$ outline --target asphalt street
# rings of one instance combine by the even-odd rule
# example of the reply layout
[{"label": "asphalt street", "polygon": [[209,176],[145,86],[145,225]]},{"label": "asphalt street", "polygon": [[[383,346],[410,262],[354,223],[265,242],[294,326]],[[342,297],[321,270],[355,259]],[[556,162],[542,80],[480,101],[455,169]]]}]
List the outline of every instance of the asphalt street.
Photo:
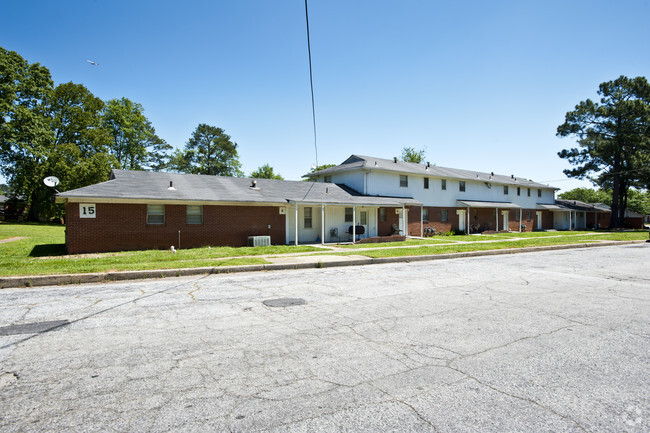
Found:
[{"label": "asphalt street", "polygon": [[186,277],[116,283],[0,290],[0,430],[4,432],[59,431],[133,431],[138,432],[239,431],[307,432],[312,431],[382,432],[386,431],[465,432],[551,431],[556,432],[650,432],[650,243],[622,246],[395,264]]}]

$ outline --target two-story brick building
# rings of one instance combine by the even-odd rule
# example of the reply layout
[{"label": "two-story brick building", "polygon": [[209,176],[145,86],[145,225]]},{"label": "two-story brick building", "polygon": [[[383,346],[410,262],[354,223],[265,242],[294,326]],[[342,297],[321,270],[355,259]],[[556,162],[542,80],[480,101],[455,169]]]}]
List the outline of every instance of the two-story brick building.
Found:
[{"label": "two-story brick building", "polygon": [[109,181],[58,194],[57,201],[66,204],[66,243],[70,253],[96,252],[176,247],[187,248],[208,245],[245,246],[251,236],[265,236],[272,244],[290,244],[346,241],[395,234],[422,236],[432,230],[473,232],[496,231],[526,231],[551,229],[559,215],[570,211],[554,202],[555,188],[522,178],[385,159],[353,155],[340,165],[305,175],[311,182],[250,179],[171,173],[114,170]]},{"label": "two-story brick building", "polygon": [[422,204],[399,210],[396,216],[385,210],[379,209],[379,221],[378,236],[386,235],[391,224],[380,224],[386,221],[403,226],[403,220],[408,221],[408,235],[421,236],[428,226],[440,231],[458,230],[474,232],[510,230],[515,231],[543,230],[553,228],[554,212],[565,212],[555,202],[555,188],[512,175],[510,176],[441,167],[429,164],[421,164],[363,156],[353,155],[341,164],[304,176],[317,182],[342,183],[366,195],[408,196]]}]

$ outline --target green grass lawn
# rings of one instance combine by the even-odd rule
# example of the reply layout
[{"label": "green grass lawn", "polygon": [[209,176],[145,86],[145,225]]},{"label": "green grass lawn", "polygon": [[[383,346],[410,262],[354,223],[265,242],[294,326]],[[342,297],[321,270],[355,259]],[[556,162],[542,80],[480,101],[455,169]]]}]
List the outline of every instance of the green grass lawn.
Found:
[{"label": "green grass lawn", "polygon": [[310,246],[297,246],[245,247],[238,248],[226,247],[182,249],[173,254],[166,250],[153,250],[66,256],[64,226],[38,224],[22,224],[0,223],[0,240],[15,237],[27,237],[20,240],[0,244],[0,276],[40,275],[115,271],[120,270],[140,270],[260,264],[270,263],[259,256],[264,255],[319,251],[319,248]]},{"label": "green grass lawn", "polygon": [[[0,223],[0,240],[16,237],[26,238],[0,244],[0,276],[49,275],[54,274],[99,272],[133,270],[146,270],[262,264],[269,262],[260,256],[319,251],[323,254],[348,255],[361,255],[371,257],[388,257],[411,256],[538,246],[573,244],[606,240],[619,241],[648,239],[648,231],[618,232],[544,232],[508,233],[480,236],[463,236],[433,237],[425,239],[409,239],[403,242],[375,244],[337,245],[351,250],[344,252],[323,252],[322,248],[307,245],[297,246],[245,247],[238,248],[221,247],[180,250],[173,254],[166,250],[153,250],[66,256],[64,227],[56,225],[18,223]],[[360,248],[368,248],[363,252]]]},{"label": "green grass lawn", "polygon": [[[366,247],[370,246],[371,250],[337,253],[323,253],[321,254],[360,255],[373,258],[386,257],[399,257],[427,255],[474,251],[478,251],[557,245],[566,245],[597,242],[602,241],[619,241],[648,240],[648,231],[618,232],[606,232],[560,232],[508,233],[485,236],[453,236],[446,238],[455,242],[425,244],[418,239],[414,240],[409,239],[405,242],[378,244],[365,244]],[[413,246],[409,248],[396,248],[396,246]],[[361,244],[356,248],[362,248]]]}]

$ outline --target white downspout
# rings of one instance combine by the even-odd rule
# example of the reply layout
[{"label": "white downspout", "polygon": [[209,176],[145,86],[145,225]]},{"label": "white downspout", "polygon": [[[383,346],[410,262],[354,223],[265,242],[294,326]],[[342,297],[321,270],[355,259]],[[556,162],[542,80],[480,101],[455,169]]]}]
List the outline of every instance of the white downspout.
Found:
[{"label": "white downspout", "polygon": [[353,238],[351,242],[356,243],[356,205],[353,205],[353,222],[352,229],[353,227],[352,234]]},{"label": "white downspout", "polygon": [[298,246],[298,204],[296,201],[295,206],[295,246]]},{"label": "white downspout", "polygon": [[424,221],[423,216],[423,204],[421,207],[421,233],[420,237],[424,237],[423,222]]},{"label": "white downspout", "polygon": [[324,204],[321,204],[321,244],[324,245],[325,243],[325,238],[324,240],[325,234],[325,226],[324,228],[325,220],[325,208]]}]

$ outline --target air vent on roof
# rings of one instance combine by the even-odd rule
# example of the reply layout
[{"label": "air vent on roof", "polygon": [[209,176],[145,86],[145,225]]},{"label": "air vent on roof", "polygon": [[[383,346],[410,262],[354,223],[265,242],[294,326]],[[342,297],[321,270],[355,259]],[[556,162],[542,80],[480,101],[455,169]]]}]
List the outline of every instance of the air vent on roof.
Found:
[{"label": "air vent on roof", "polygon": [[256,180],[252,180],[250,187],[252,188],[256,188],[257,186],[257,182]]},{"label": "air vent on roof", "polygon": [[397,157],[394,157],[394,163],[397,163],[398,159]]},{"label": "air vent on roof", "polygon": [[173,181],[170,181],[168,189],[171,190],[176,190],[176,189],[173,185]]}]

